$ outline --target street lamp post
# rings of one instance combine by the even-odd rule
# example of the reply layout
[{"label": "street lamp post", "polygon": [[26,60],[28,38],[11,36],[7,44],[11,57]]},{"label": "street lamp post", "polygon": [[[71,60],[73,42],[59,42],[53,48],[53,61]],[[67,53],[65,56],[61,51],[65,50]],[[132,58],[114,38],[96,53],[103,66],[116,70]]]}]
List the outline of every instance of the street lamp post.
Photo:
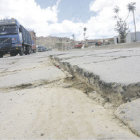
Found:
[{"label": "street lamp post", "polygon": [[72,45],[74,49],[75,41],[75,36],[76,35],[72,34],[73,40],[73,45]]},{"label": "street lamp post", "polygon": [[84,34],[84,48],[86,44],[86,34],[87,28],[85,26],[83,30],[84,30],[83,36]]}]

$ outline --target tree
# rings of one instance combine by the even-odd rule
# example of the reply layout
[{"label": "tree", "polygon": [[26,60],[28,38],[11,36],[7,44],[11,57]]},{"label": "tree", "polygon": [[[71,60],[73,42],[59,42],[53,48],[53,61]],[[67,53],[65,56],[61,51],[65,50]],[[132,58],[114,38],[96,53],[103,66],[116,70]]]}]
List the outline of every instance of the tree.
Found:
[{"label": "tree", "polygon": [[116,22],[115,31],[117,31],[119,33],[120,37],[120,42],[123,43],[125,42],[126,37],[128,29],[126,22],[126,20],[123,20],[123,19],[119,17],[119,11],[120,11],[118,6],[117,5],[114,9],[115,16],[113,17],[115,18],[117,23]]},{"label": "tree", "polygon": [[84,34],[83,32],[84,38],[84,48],[86,45],[86,34],[87,28],[85,27],[83,28]]},{"label": "tree", "polygon": [[83,28],[84,32],[84,39],[85,41],[85,37],[87,29],[86,27]]},{"label": "tree", "polygon": [[133,14],[133,19],[135,31],[135,40],[133,41],[136,41],[136,27],[135,16],[135,12],[134,12],[136,9],[136,5],[135,7],[136,3],[134,2],[132,2],[128,4],[127,7],[130,13],[131,11]]},{"label": "tree", "polygon": [[118,14],[120,10],[118,6],[117,5],[114,9],[114,13]]},{"label": "tree", "polygon": [[119,34],[120,36],[120,42],[123,43],[125,42],[126,37],[128,29],[126,22],[124,21],[120,18],[117,20],[117,23],[115,29]]}]

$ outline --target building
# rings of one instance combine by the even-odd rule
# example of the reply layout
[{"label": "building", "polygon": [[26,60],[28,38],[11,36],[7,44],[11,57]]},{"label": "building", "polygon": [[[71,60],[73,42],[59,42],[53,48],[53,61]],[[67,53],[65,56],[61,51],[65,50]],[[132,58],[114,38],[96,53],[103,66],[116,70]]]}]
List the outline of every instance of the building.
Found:
[{"label": "building", "polygon": [[95,45],[99,46],[104,45],[114,44],[114,42],[113,38],[105,38],[103,39],[97,39],[91,40],[87,40],[87,43],[88,47],[95,46]]},{"label": "building", "polygon": [[63,37],[55,37],[50,36],[46,37],[37,37],[37,45],[41,45],[46,47],[49,48],[56,49],[65,50],[66,48],[66,50],[70,48],[72,45],[73,47],[73,40],[69,39],[71,38]]},{"label": "building", "polygon": [[[130,43],[135,42],[135,32],[131,32],[127,34],[126,39],[126,43]],[[136,41],[140,41],[140,32],[136,32]]]},{"label": "building", "polygon": [[[130,43],[135,42],[135,32],[129,32],[126,37],[125,42],[126,43]],[[120,42],[120,40],[121,42],[120,37],[121,36],[115,36],[114,39],[114,44],[122,43]],[[140,32],[136,32],[136,42],[139,42],[140,40]]]}]

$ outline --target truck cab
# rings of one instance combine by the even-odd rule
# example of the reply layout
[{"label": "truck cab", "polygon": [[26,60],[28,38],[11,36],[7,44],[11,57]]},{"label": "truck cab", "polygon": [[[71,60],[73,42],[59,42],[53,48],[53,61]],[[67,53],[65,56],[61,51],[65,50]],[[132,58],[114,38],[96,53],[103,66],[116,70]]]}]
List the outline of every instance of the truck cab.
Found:
[{"label": "truck cab", "polygon": [[[29,51],[29,47],[27,47],[31,45],[30,41],[31,43],[31,37],[26,35],[27,33],[25,32],[27,32],[24,27],[19,24],[17,20],[13,19],[6,19],[4,20],[0,20],[0,57],[3,57],[4,54],[9,53],[10,53],[11,56],[14,56],[18,54],[18,52],[21,56],[22,55],[28,51]],[[29,40],[28,42],[30,43],[27,43],[27,41],[28,39]]]}]

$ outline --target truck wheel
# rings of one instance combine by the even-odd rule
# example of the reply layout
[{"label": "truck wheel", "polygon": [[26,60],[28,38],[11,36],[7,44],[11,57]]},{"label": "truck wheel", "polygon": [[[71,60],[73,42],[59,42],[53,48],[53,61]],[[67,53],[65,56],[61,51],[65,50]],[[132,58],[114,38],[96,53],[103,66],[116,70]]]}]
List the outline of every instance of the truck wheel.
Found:
[{"label": "truck wheel", "polygon": [[23,46],[19,52],[19,53],[21,57],[24,53],[24,49]]},{"label": "truck wheel", "polygon": [[36,50],[33,50],[33,53],[36,53]]},{"label": "truck wheel", "polygon": [[31,52],[31,47],[27,46],[26,48],[25,55],[32,53]]},{"label": "truck wheel", "polygon": [[16,56],[17,54],[18,53],[12,52],[10,52],[10,56]]},{"label": "truck wheel", "polygon": [[26,56],[28,53],[28,46],[25,46],[25,52],[24,52]]},{"label": "truck wheel", "polygon": [[32,52],[31,46],[30,48],[29,46],[28,53],[29,54],[33,53]]},{"label": "truck wheel", "polygon": [[0,53],[0,58],[3,58],[3,53]]}]

